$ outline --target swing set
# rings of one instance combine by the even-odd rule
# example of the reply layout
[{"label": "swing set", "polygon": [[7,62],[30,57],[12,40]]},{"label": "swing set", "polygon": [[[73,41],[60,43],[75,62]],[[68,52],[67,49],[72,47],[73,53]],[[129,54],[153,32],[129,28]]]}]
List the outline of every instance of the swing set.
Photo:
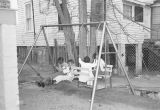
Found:
[{"label": "swing set", "polygon": [[[79,26],[83,27],[81,26],[94,25],[98,25],[97,31],[98,29],[99,31],[100,25],[103,25],[102,32],[101,40],[100,45],[99,51],[98,60],[96,71],[96,74],[95,74],[93,87],[91,101],[90,106],[90,110],[93,110],[93,105],[95,97],[95,93],[97,89],[97,79],[101,77],[104,77],[100,75],[99,74],[99,70],[101,55],[104,54],[105,54],[105,62],[106,60],[106,54],[109,54],[114,52],[106,52],[106,48],[104,53],[103,51],[102,53],[102,49],[105,42],[105,48],[106,46],[106,37],[108,37],[113,45],[113,46],[115,50],[115,52],[114,53],[117,54],[118,60],[119,60],[121,69],[124,73],[126,78],[131,91],[133,95],[135,94],[134,89],[128,76],[128,74],[126,70],[125,69],[124,65],[122,64],[122,60],[119,53],[118,54],[118,50],[112,36],[108,26],[108,24],[105,20],[104,22],[98,22],[84,23],[68,24],[49,25],[42,25],[41,24],[40,29],[38,33],[35,37],[34,43],[32,45],[22,65],[18,73],[19,77],[25,65],[26,64],[30,54],[31,54],[32,51],[34,46],[35,46],[41,33],[43,32],[43,34],[46,44],[48,50],[49,56],[52,61],[51,61],[53,69],[54,71],[55,69],[55,67],[53,63],[53,58],[49,47],[50,47],[47,36],[46,32],[46,28],[52,27],[67,26]],[[105,71],[109,72],[111,74],[109,75],[110,81],[110,85],[112,84],[111,80],[112,66],[113,65],[109,66],[111,65],[106,65],[106,67]],[[104,79],[105,77],[105,83],[106,84],[106,80],[107,78],[105,74]],[[108,35],[109,36],[105,36],[106,32]],[[105,89],[106,87],[107,86],[105,84]],[[34,71],[36,71],[35,68]],[[81,32],[81,27],[80,30]],[[108,70],[107,68],[108,66]]]}]

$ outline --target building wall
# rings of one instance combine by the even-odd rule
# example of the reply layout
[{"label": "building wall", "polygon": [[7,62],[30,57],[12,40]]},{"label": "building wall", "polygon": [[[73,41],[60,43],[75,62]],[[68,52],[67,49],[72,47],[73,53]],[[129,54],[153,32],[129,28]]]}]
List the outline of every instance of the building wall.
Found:
[{"label": "building wall", "polygon": [[[17,46],[30,46],[32,45],[34,41],[34,37],[33,30],[29,32],[26,32],[25,9],[25,4],[31,2],[31,0],[18,0],[18,15],[17,32]],[[57,11],[55,6],[51,6],[49,9],[48,13],[43,14],[41,13],[40,12],[40,6],[39,1],[43,1],[41,0],[33,0],[34,4],[35,17],[36,33],[38,33],[40,29],[40,25],[49,24],[58,24],[58,16]],[[59,31],[57,27],[53,27],[55,28],[48,28],[46,31],[48,37],[49,43],[50,45],[54,45],[54,39],[57,39],[59,45],[63,45],[65,40],[62,31]],[[69,7],[69,11],[71,15],[72,23],[77,23],[79,22],[78,15],[78,1],[74,0],[69,0],[68,5]],[[46,46],[42,33],[38,40],[36,45],[39,46]],[[77,40],[78,35],[77,30],[78,32],[79,28],[78,26],[76,27],[74,27],[75,34]]]},{"label": "building wall", "polygon": [[152,37],[150,38],[155,39],[160,39],[160,2],[156,2],[156,3],[152,5],[152,12],[151,19],[152,17],[151,21],[151,25],[152,31],[151,35]]},{"label": "building wall", "polygon": [[[131,5],[132,7],[136,6],[140,6],[137,4],[129,2],[125,2],[121,0],[113,0],[113,4],[112,6],[112,2],[109,2],[107,6],[107,11],[106,18],[108,19],[109,23],[109,27],[111,31],[112,35],[115,40],[115,42],[119,43],[128,44],[139,43],[143,43],[143,40],[146,39],[150,38],[150,32],[145,30],[143,27],[129,20],[124,18],[123,15],[123,3],[125,3]],[[147,6],[144,6],[140,5],[142,6],[144,11],[143,12],[143,22],[137,22],[140,24],[146,26],[150,28],[151,12],[151,8]],[[132,8],[132,12],[133,16],[131,17],[134,17],[134,11]],[[124,30],[126,31],[122,31],[123,27],[125,27]],[[130,36],[126,35],[129,34]],[[120,26],[121,24],[122,26],[122,27]],[[116,6],[113,6],[114,5]]]},{"label": "building wall", "polygon": [[[128,39],[126,39],[126,38],[122,41],[128,43],[143,43],[144,39],[148,39],[150,38],[150,34],[150,29],[147,30],[149,30],[149,31],[145,30],[145,28],[143,27],[144,26],[151,28],[150,27],[152,26],[150,26],[151,16],[151,8],[147,6],[144,6],[136,4],[131,3],[131,4],[133,7],[138,6],[144,7],[143,8],[143,22],[139,22],[137,23],[141,24],[139,25],[138,24],[133,22],[131,24],[129,20],[127,20],[123,19],[123,24],[124,26],[127,25],[129,26],[126,26],[126,28],[127,32],[132,36],[129,37],[133,37]],[[133,14],[135,13],[133,9]],[[142,26],[139,26],[141,25],[144,25]],[[124,36],[124,35],[125,34],[121,35]],[[130,23],[129,25],[127,24]]]},{"label": "building wall", "polygon": [[[108,25],[112,33],[112,35],[116,43],[130,44],[131,43],[137,43],[137,41],[142,43],[144,39],[146,39],[150,38],[150,32],[146,31],[143,27],[136,24],[128,20],[123,18],[123,15],[118,12],[115,8],[114,9],[110,0],[106,0],[106,20],[108,21]],[[33,44],[34,40],[33,31],[29,32],[26,32],[25,28],[25,3],[29,2],[31,0],[18,0],[18,16],[17,35],[17,46],[30,46]],[[36,28],[36,32],[37,34],[40,28],[40,25],[47,24],[58,24],[58,15],[55,6],[51,6],[48,14],[41,14],[39,10],[39,1],[42,1],[40,0],[34,0],[35,20]],[[55,28],[50,28],[46,30],[48,38],[50,45],[54,45],[54,39],[57,39],[59,45],[63,45],[65,40],[64,36],[62,31],[59,31],[57,27],[53,27]],[[69,0],[68,5],[69,10],[71,15],[72,23],[78,23],[79,21],[78,0]],[[139,24],[141,24],[150,27],[150,23],[151,17],[150,19],[151,13],[151,9],[147,6],[143,6],[144,8],[144,22]],[[123,13],[123,4],[122,0],[113,0],[113,4],[117,7],[119,11]],[[37,42],[37,46],[44,46],[46,45],[42,34]],[[123,26],[127,25],[125,29],[126,32],[130,34],[132,38],[126,37],[119,24],[119,21]],[[102,32],[101,30],[97,32],[97,46],[98,44],[99,46]],[[76,41],[78,41],[78,37],[79,27],[74,25],[74,29],[76,37]],[[87,0],[88,5],[87,10],[89,14],[90,12],[90,1]],[[131,5],[135,6],[135,4],[133,3],[128,3]],[[88,21],[90,21],[89,18],[88,16]],[[88,31],[88,35],[89,37],[89,33]]]},{"label": "building wall", "polygon": [[106,17],[107,22],[108,20],[108,26],[111,32],[111,36],[112,35],[114,40],[116,43],[120,43],[121,41],[121,31],[120,26],[117,21],[121,22],[122,20],[122,15],[116,11],[116,9],[112,6],[114,5],[120,10],[122,10],[122,1],[120,0],[111,0],[114,2],[112,2],[109,0],[108,2],[107,0],[106,7],[106,14],[107,12]]}]

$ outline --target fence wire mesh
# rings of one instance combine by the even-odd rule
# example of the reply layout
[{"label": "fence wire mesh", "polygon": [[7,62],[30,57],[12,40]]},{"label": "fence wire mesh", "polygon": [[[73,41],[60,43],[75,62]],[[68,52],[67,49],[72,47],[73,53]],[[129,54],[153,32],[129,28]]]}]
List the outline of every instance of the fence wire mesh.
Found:
[{"label": "fence wire mesh", "polygon": [[[146,41],[142,44],[140,44],[141,46],[141,48],[137,48],[138,46],[138,44],[125,44],[125,69],[127,70],[129,75],[131,76],[144,75],[155,75],[160,73],[160,48],[156,43],[156,41],[152,42],[154,41]],[[114,61],[113,58],[110,57],[111,61]],[[119,68],[119,64],[118,66],[114,66],[118,68]],[[140,49],[142,50],[137,50]],[[119,70],[118,72],[120,73]]]}]

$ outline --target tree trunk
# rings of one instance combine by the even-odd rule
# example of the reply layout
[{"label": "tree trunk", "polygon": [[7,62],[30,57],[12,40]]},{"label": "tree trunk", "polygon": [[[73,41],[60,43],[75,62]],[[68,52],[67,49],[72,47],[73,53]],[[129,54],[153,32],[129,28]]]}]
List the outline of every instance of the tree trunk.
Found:
[{"label": "tree trunk", "polygon": [[[80,27],[79,36],[79,41],[80,39],[79,46],[79,54],[80,58],[82,58],[83,59],[86,55],[87,57],[87,27],[83,25]],[[79,0],[79,15],[80,23],[87,23],[87,5],[86,0]]]},{"label": "tree trunk", "polygon": [[[90,55],[89,55],[91,59],[92,57],[92,56],[96,51],[96,26],[94,25],[90,25]],[[95,12],[95,6],[96,0],[91,0],[91,16],[90,21],[92,22],[96,21],[94,20]]]},{"label": "tree trunk", "polygon": [[[63,26],[63,30],[65,38],[66,45],[69,59],[71,59],[76,60],[77,54],[75,48],[76,50],[75,43],[75,36],[72,26]],[[67,6],[66,0],[62,0],[62,6],[63,10],[62,10],[60,5],[59,0],[54,0],[58,14],[63,25],[64,24],[70,24],[71,22],[71,20],[69,12]]]}]

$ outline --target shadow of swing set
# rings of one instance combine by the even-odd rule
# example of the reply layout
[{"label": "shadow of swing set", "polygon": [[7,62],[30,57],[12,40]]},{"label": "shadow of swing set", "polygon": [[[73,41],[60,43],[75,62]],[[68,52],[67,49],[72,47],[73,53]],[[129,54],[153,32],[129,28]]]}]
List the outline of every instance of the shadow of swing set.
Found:
[{"label": "shadow of swing set", "polygon": [[[98,74],[99,72],[100,63],[101,55],[103,53],[103,54],[107,54],[111,52],[106,52],[106,50],[105,48],[105,52],[102,52],[102,51],[103,43],[107,44],[106,43],[105,41],[104,43],[105,36],[106,38],[105,33],[107,33],[109,38],[110,38],[111,42],[112,43],[116,53],[121,66],[120,66],[122,70],[125,74],[125,76],[127,80],[130,90],[133,95],[135,95],[135,91],[134,90],[133,85],[132,85],[127,72],[125,69],[125,68],[122,63],[122,60],[119,53],[110,31],[108,25],[109,24],[106,21],[102,22],[96,22],[84,23],[70,24],[66,24],[50,25],[41,25],[38,33],[35,37],[35,40],[28,53],[18,73],[19,77],[25,65],[26,64],[30,54],[31,54],[33,48],[36,44],[41,33],[43,32],[44,37],[49,54],[49,56],[51,59],[53,61],[53,59],[50,50],[49,46],[50,47],[45,30],[47,28],[51,27],[68,26],[81,26],[94,25],[98,25],[97,31],[98,29],[99,31],[100,25],[103,25],[103,27],[101,39],[99,53],[98,57],[98,61],[96,70],[96,74],[95,74],[93,87],[91,101],[90,106],[90,110],[94,109],[93,108],[93,106],[95,95],[95,93],[98,88],[97,87],[97,80],[100,79],[105,79],[105,87],[100,88],[102,89],[107,87],[106,82],[107,79],[109,79],[110,85],[111,88],[112,86],[112,69],[113,65],[106,65],[105,73],[104,75],[100,75]],[[38,72],[30,65],[28,64],[36,73],[40,76]],[[55,68],[53,62],[52,63],[52,66],[54,70]],[[111,53],[113,53],[112,51]],[[105,56],[106,58],[106,55]]]}]

